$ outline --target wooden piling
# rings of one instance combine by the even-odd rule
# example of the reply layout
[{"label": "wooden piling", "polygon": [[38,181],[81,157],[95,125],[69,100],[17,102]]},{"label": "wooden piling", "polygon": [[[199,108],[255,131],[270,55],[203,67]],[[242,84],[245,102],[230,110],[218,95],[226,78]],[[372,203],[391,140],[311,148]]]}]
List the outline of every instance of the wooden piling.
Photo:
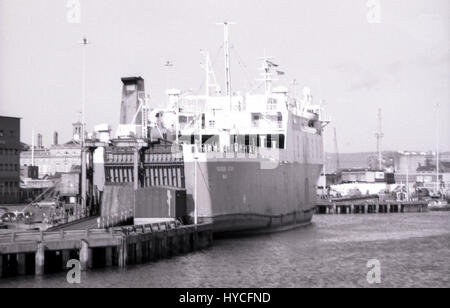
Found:
[{"label": "wooden piling", "polygon": [[44,243],[41,242],[37,244],[37,250],[35,254],[35,275],[37,276],[41,276],[45,274],[45,247]]},{"label": "wooden piling", "polygon": [[71,259],[70,254],[70,250],[64,250],[60,253],[62,253],[62,266],[63,270],[67,269],[67,264],[70,259]]},{"label": "wooden piling", "polygon": [[125,268],[127,264],[128,256],[128,250],[126,238],[119,238],[118,241],[117,249],[118,253],[117,254],[118,260],[117,264],[118,263],[119,268]]},{"label": "wooden piling", "polygon": [[23,276],[21,275],[26,275],[26,254],[22,253],[18,253],[16,256],[17,260],[17,271],[18,275]]},{"label": "wooden piling", "polygon": [[136,244],[136,250],[135,263],[137,264],[141,264],[142,262],[142,243],[140,238],[138,238]]},{"label": "wooden piling", "polygon": [[[123,268],[132,263],[140,264],[158,259],[206,248],[212,244],[213,238],[212,230],[207,224],[197,226],[184,226],[179,228],[174,226],[161,226],[164,228],[126,228],[117,229],[112,233],[95,230],[88,234],[82,230],[78,233],[46,232],[42,233],[36,232],[31,232],[26,236],[33,237],[36,242],[15,239],[15,243],[11,243],[9,236],[5,245],[12,245],[17,252],[7,255],[0,255],[0,277],[29,274],[31,269],[37,276],[66,269],[66,265],[70,259],[80,259],[81,270],[86,271],[94,267],[104,267],[117,266]],[[74,242],[74,234],[79,237]],[[44,237],[47,241],[43,242]]]},{"label": "wooden piling", "polygon": [[89,246],[89,243],[85,240],[81,240],[80,258],[81,270],[83,271],[87,271],[87,270],[92,268],[93,262],[93,254],[92,250]]},{"label": "wooden piling", "polygon": [[4,277],[3,276],[3,256],[4,255],[0,254],[0,278]]},{"label": "wooden piling", "polygon": [[106,247],[105,250],[105,267],[109,267],[113,266],[113,248],[111,247]]}]

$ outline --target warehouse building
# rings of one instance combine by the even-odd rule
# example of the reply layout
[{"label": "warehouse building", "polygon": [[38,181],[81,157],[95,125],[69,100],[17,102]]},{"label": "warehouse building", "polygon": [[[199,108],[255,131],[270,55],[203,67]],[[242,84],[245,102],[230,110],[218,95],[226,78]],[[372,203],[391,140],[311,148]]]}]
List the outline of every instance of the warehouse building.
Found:
[{"label": "warehouse building", "polygon": [[20,123],[21,119],[12,117],[0,116],[0,204],[11,204],[18,203],[20,199],[20,152],[21,148],[20,135]]}]

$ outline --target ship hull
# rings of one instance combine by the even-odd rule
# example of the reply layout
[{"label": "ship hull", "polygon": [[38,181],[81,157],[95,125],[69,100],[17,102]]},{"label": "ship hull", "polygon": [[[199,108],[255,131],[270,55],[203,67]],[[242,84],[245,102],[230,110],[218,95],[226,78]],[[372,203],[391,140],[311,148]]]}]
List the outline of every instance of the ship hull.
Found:
[{"label": "ship hull", "polygon": [[197,210],[199,222],[213,223],[215,234],[252,233],[261,233],[271,231],[279,231],[304,226],[310,223],[315,209],[316,190],[315,189],[317,180],[320,174],[321,165],[298,163],[278,163],[269,167],[258,160],[227,160],[185,163],[186,177],[186,188],[188,196],[188,207],[191,216],[195,216],[195,201],[197,201]]},{"label": "ship hull", "polygon": [[270,233],[286,231],[303,227],[310,225],[313,214],[313,210],[303,213],[295,212],[280,216],[266,216],[254,214],[234,214],[217,216],[212,218],[201,218],[201,222],[209,223],[213,223],[213,230],[214,234],[221,236],[246,235]]}]

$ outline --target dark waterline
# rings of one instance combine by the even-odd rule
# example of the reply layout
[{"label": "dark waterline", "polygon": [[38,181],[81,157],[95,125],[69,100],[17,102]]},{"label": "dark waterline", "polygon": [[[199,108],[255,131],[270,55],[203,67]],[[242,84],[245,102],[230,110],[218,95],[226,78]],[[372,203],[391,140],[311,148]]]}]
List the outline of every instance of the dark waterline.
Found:
[{"label": "dark waterline", "polygon": [[[309,227],[289,232],[253,237],[216,240],[213,247],[204,251],[160,261],[152,264],[130,267],[126,270],[110,269],[91,271],[82,275],[82,283],[77,287],[180,287],[195,288],[218,287],[371,287],[366,280],[368,260],[375,259],[381,261],[381,287],[450,287],[450,212],[431,213],[375,215],[332,215],[314,216],[313,224]],[[0,280],[0,288],[9,287],[72,287],[66,281],[66,273],[36,278],[28,277]]]}]

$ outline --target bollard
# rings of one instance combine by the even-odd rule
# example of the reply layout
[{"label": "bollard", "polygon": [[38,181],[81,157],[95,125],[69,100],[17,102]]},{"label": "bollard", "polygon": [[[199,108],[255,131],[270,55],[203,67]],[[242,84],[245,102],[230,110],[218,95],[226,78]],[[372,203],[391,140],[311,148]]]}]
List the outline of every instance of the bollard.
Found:
[{"label": "bollard", "polygon": [[37,244],[37,250],[35,254],[35,275],[38,276],[44,275],[45,267],[45,245],[41,242]]}]

